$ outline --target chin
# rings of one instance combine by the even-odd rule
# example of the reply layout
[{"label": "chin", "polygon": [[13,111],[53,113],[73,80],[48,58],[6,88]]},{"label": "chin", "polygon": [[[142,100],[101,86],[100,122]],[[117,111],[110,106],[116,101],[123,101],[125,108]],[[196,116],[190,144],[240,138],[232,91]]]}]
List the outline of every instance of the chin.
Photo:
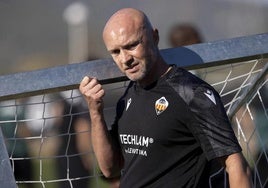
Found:
[{"label": "chin", "polygon": [[143,77],[134,75],[128,75],[130,76],[127,75],[128,78],[132,81],[138,81],[142,80]]}]

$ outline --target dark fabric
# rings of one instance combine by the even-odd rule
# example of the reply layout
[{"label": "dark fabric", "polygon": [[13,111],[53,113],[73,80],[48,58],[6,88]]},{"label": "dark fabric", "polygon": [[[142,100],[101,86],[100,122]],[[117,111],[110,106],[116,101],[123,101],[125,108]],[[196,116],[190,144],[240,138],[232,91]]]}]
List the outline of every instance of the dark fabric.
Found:
[{"label": "dark fabric", "polygon": [[[205,82],[189,72],[181,68],[177,68],[172,71],[167,81],[174,89],[184,100],[187,104],[191,112],[191,115],[194,117],[190,127],[191,130],[194,134],[201,145],[202,149],[205,151],[207,159],[210,160],[219,157],[225,156],[236,152],[241,150],[241,149],[235,136],[229,120],[227,116],[219,95],[215,90],[215,89]],[[215,98],[214,102],[212,98]]]},{"label": "dark fabric", "polygon": [[[173,67],[169,73],[156,82],[144,89],[132,82],[118,103],[117,110],[117,117],[113,128],[118,137],[125,160],[124,169],[122,170],[121,187],[126,188],[151,187],[155,188],[162,187],[168,188],[181,187],[209,187],[211,180],[215,181],[216,178],[209,178],[223,167],[212,159],[242,151],[233,132],[218,95],[213,88],[184,69]],[[218,186],[220,183],[224,184],[224,178],[220,178],[221,182],[217,180]],[[223,177],[225,173],[216,173]]]}]

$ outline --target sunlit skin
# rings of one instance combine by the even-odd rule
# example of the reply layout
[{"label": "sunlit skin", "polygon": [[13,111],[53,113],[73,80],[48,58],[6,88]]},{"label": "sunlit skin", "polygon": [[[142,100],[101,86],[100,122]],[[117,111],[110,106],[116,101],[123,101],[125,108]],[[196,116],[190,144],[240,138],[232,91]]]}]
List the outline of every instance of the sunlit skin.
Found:
[{"label": "sunlit skin", "polygon": [[[158,46],[159,38],[157,29],[153,29],[145,16],[141,13],[131,9],[127,9],[112,16],[108,23],[106,25],[103,32],[103,39],[105,44],[108,51],[119,68],[129,79],[133,81],[137,81],[141,86],[145,86],[149,84],[157,79],[167,70],[168,66],[163,60],[159,54]],[[135,12],[134,14],[130,14],[131,11]]]}]

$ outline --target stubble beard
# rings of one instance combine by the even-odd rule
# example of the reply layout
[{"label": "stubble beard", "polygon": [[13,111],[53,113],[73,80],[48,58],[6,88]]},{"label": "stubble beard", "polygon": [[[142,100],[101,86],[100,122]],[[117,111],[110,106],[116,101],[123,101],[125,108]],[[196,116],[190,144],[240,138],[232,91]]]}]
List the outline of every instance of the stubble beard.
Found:
[{"label": "stubble beard", "polygon": [[139,83],[143,83],[150,75],[149,74],[153,66],[153,63],[151,61],[147,61],[147,62],[148,63],[143,66],[141,66],[140,70],[137,72],[136,73],[127,75],[127,76],[131,81],[135,81]]},{"label": "stubble beard", "polygon": [[126,76],[132,81],[137,81],[138,82],[142,80],[145,76],[147,72],[145,68],[140,69],[138,72],[131,74],[127,74]]}]

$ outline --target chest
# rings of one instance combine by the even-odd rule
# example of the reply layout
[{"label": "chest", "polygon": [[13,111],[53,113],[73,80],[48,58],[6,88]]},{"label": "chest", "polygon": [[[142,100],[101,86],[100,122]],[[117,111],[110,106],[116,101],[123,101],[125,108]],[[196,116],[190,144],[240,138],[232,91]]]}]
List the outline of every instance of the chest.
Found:
[{"label": "chest", "polygon": [[124,100],[124,107],[122,115],[118,123],[118,130],[121,137],[128,135],[132,137],[141,138],[149,138],[155,142],[163,144],[174,142],[178,142],[188,137],[192,137],[187,125],[191,116],[187,106],[184,102],[173,89],[165,85],[155,88],[149,91],[145,90],[137,92],[135,91],[130,91],[126,96]]}]

